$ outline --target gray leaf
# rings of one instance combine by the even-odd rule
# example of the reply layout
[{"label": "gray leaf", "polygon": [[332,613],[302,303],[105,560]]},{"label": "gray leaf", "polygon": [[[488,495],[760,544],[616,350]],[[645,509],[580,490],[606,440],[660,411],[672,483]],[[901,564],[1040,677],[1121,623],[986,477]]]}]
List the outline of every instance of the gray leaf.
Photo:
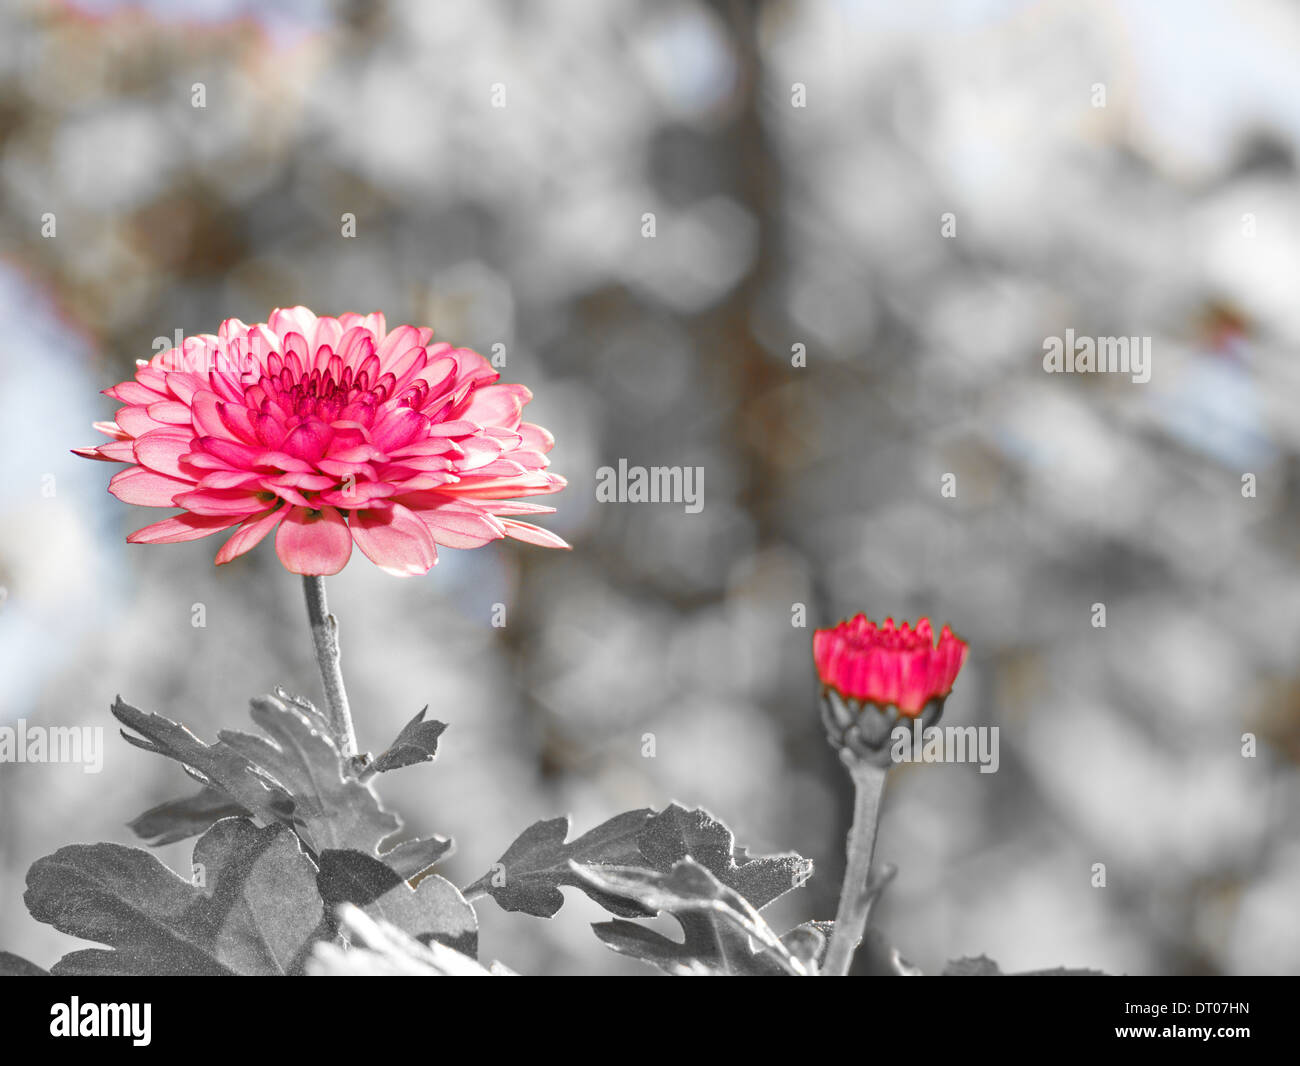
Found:
[{"label": "gray leaf", "polygon": [[436,875],[425,876],[414,890],[384,862],[357,851],[326,850],[321,853],[318,883],[322,898],[331,908],[347,902],[354,905],[376,920],[382,919],[422,944],[435,940],[471,957],[477,953],[477,915],[452,883]]},{"label": "gray leaf", "polygon": [[49,972],[21,957],[11,953],[0,951],[0,976],[48,976]]},{"label": "gray leaf", "polygon": [[249,812],[229,798],[223,791],[206,785],[197,794],[165,802],[148,810],[128,824],[137,836],[156,847],[179,841],[202,833],[218,820],[228,817],[248,816]]},{"label": "gray leaf", "polygon": [[744,848],[737,848],[732,830],[703,809],[688,810],[673,804],[649,820],[638,838],[638,847],[645,866],[663,873],[688,856],[707,869],[723,884],[737,891],[756,909],[761,909],[788,892],[806,882],[813,869],[812,862],[792,852],[752,859]]},{"label": "gray leaf", "polygon": [[708,964],[685,951],[683,945],[638,923],[622,919],[614,919],[610,921],[592,924],[592,928],[598,938],[610,948],[618,953],[656,966],[673,976],[709,976],[717,974]]},{"label": "gray leaf", "polygon": [[[643,808],[618,815],[569,843],[565,842],[571,824],[567,816],[538,822],[527,829],[507,850],[492,870],[464,889],[465,896],[471,899],[484,894],[491,895],[504,910],[550,918],[563,906],[562,885],[587,888],[588,884],[573,872],[569,862],[631,864],[641,860],[636,838],[654,812]],[[621,905],[616,898],[606,896],[601,902],[610,904],[615,913],[645,914],[640,908]]]},{"label": "gray leaf", "polygon": [[143,712],[118,697],[111,712],[129,729],[141,735],[137,738],[123,730],[122,736],[134,746],[175,759],[206,783],[222,791],[256,818],[266,824],[290,819],[293,801],[284,790],[268,779],[244,756],[222,744],[208,746],[183,726],[157,714]]},{"label": "gray leaf", "polygon": [[419,712],[401,731],[389,749],[378,756],[368,768],[368,772],[386,772],[434,759],[437,753],[438,739],[447,727],[445,723],[432,720],[424,721],[427,707]]},{"label": "gray leaf", "polygon": [[318,716],[273,695],[251,700],[251,716],[265,735],[222,730],[216,742],[208,746],[182,726],[162,716],[144,713],[118,699],[112,713],[144,740],[123,732],[123,736],[138,747],[175,759],[208,786],[222,793],[262,824],[282,823],[293,827],[314,852],[327,848],[351,848],[376,854],[381,841],[400,829],[400,820],[382,808],[371,786],[356,779],[337,745],[321,727]]},{"label": "gray leaf", "polygon": [[380,855],[381,860],[405,880],[410,881],[417,878],[453,850],[454,842],[451,838],[435,835],[430,837],[402,843]]},{"label": "gray leaf", "polygon": [[221,741],[244,754],[278,782],[294,799],[294,819],[309,846],[317,852],[328,848],[361,850],[374,855],[381,841],[400,828],[400,820],[382,808],[371,786],[352,777],[339,748],[304,712],[268,695],[251,700],[251,717],[271,740],[240,733],[220,732]]},{"label": "gray leaf", "polygon": [[53,967],[55,975],[162,975],[282,974],[298,972],[324,915],[313,868],[292,832],[282,825],[260,829],[244,818],[229,818],[215,824],[194,846],[195,870],[203,874],[201,887],[179,877],[146,851],[113,844],[72,845],[34,863],[28,874],[25,901],[34,918],[69,934],[109,947],[72,952]]},{"label": "gray leaf", "polygon": [[318,942],[307,964],[307,973],[312,976],[475,976],[514,975],[497,961],[486,968],[471,958],[435,941],[424,946],[386,921],[374,919],[349,903],[338,907],[337,919],[351,946],[347,950],[326,941]]},{"label": "gray leaf", "polygon": [[736,975],[766,975],[778,969],[792,975],[805,976],[810,972],[787,948],[759,914],[738,892],[728,887],[703,866],[688,857],[674,864],[667,873],[639,868],[603,866],[575,866],[575,873],[603,892],[629,897],[650,911],[670,913],[682,927],[686,937],[680,945],[665,938],[633,937],[625,921],[611,930],[606,923],[596,927],[596,932],[610,946],[621,951],[643,950],[636,956],[676,974],[705,972]]}]

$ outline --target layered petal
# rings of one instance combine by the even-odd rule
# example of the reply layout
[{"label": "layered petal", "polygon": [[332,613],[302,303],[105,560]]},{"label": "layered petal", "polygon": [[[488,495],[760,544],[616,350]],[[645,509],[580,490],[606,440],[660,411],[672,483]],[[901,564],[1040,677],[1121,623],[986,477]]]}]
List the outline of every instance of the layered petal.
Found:
[{"label": "layered petal", "polygon": [[319,316],[305,307],[273,310],[266,323],[250,325],[228,318],[214,334],[186,338],[182,344],[137,363],[135,377],[104,391],[121,405],[113,421],[94,424],[110,441],[74,451],[87,458],[129,464],[110,480],[109,490],[125,502],[150,507],[181,507],[184,512],[131,535],[137,543],[182,540],[234,527],[216,562],[230,562],[276,530],[276,551],[294,573],[331,574],[347,563],[353,540],[366,556],[392,574],[426,573],[436,562],[438,544],[470,549],[506,537],[548,547],[567,547],[559,537],[530,524],[498,516],[543,513],[552,509],[518,502],[518,497],[557,492],[565,480],[545,472],[553,437],[521,416],[532,395],[522,384],[498,384],[498,373],[480,353],[432,340],[432,331],[403,324],[389,330],[382,313]]},{"label": "layered petal", "polygon": [[936,645],[928,618],[920,619],[914,631],[906,621],[897,627],[891,617],[878,627],[861,614],[832,628],[815,631],[813,643],[814,659],[821,682],[844,697],[881,706],[896,706],[901,715],[916,716],[933,699],[947,697],[965,660],[968,647],[945,626]]},{"label": "layered petal", "polygon": [[437,551],[429,528],[407,508],[400,504],[392,504],[389,508],[359,511],[353,515],[350,523],[353,539],[365,555],[383,570],[396,576],[411,576],[425,573],[437,562]]},{"label": "layered petal", "polygon": [[341,571],[351,556],[352,538],[347,524],[338,510],[333,508],[311,511],[303,507],[291,507],[278,527],[275,540],[276,554],[289,571],[303,575],[331,575]]}]

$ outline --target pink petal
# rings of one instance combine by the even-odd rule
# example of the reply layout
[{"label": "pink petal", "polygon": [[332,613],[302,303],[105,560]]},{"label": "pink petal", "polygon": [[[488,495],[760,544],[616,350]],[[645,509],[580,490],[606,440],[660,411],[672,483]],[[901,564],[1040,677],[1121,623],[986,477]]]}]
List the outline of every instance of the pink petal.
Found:
[{"label": "pink petal", "polygon": [[564,549],[570,549],[570,545],[561,538],[549,531],[527,523],[517,521],[507,518],[499,519],[508,536],[518,540],[545,547]]},{"label": "pink petal", "polygon": [[306,575],[328,575],[338,573],[346,564],[351,554],[352,538],[346,522],[335,508],[326,508],[314,513],[303,507],[292,507],[279,525],[275,541],[276,553],[290,572]]},{"label": "pink petal", "polygon": [[427,434],[429,419],[410,408],[400,408],[387,415],[374,429],[371,439],[374,445],[386,453],[391,453],[408,445]]},{"label": "pink petal", "polygon": [[493,438],[481,435],[469,438],[461,442],[461,446],[464,452],[464,457],[455,464],[458,471],[467,472],[486,466],[491,463],[501,455],[502,449],[500,443]]},{"label": "pink petal", "polygon": [[184,403],[174,400],[165,400],[148,405],[147,409],[149,416],[159,421],[173,425],[187,426],[191,424],[191,408]]},{"label": "pink petal", "polygon": [[108,488],[111,493],[123,502],[143,506],[168,507],[173,505],[173,500],[177,495],[192,492],[194,484],[165,476],[137,466],[133,466],[114,475],[110,480]]},{"label": "pink petal", "polygon": [[307,492],[317,492],[327,489],[332,489],[336,487],[339,479],[320,474],[299,472],[286,472],[269,479],[269,483],[277,487],[288,487]]},{"label": "pink petal", "polygon": [[[336,353],[345,365],[360,367],[372,356],[375,349],[374,336],[364,326],[354,325],[346,330],[336,347]],[[377,358],[370,371],[369,384],[373,386],[374,382],[373,371],[379,367]]]},{"label": "pink petal", "polygon": [[462,549],[476,548],[505,536],[505,530],[502,523],[471,505],[446,500],[445,496],[432,506],[421,508],[419,502],[434,494],[417,495],[401,499],[428,528],[436,543],[448,547]]},{"label": "pink petal", "polygon": [[247,409],[240,404],[225,402],[219,402],[216,406],[219,417],[223,425],[233,437],[240,441],[251,445],[260,443],[257,432]]},{"label": "pink petal", "polygon": [[235,436],[222,418],[219,408],[226,403],[213,392],[205,390],[195,394],[190,407],[191,419],[197,435],[228,439]]},{"label": "pink petal", "polygon": [[377,349],[377,354],[385,368],[397,373],[393,365],[397,357],[407,355],[411,349],[422,350],[420,330],[410,325],[400,325],[384,337]]},{"label": "pink petal", "polygon": [[568,484],[562,476],[547,473],[537,472],[512,479],[490,479],[479,482],[471,478],[461,484],[448,487],[447,491],[464,498],[493,500],[558,492]]},{"label": "pink petal", "polygon": [[236,520],[227,516],[214,516],[198,515],[186,513],[154,523],[133,532],[127,538],[128,543],[173,543],[199,539],[229,527]]},{"label": "pink petal", "polygon": [[375,481],[357,480],[355,483],[320,493],[319,498],[321,502],[342,508],[351,509],[363,508],[371,505],[374,501],[394,496],[397,490],[393,485]]},{"label": "pink petal", "polygon": [[94,446],[70,449],[71,453],[90,459],[104,461],[122,461],[131,462],[133,457],[128,457],[123,460],[115,460],[113,456],[104,453],[102,449],[108,445],[103,446]]},{"label": "pink petal", "polygon": [[254,466],[264,451],[260,448],[219,437],[206,436],[196,439],[196,452],[189,461],[200,466],[208,466],[207,462],[199,462],[200,455],[205,453],[220,462],[241,470],[247,470]]},{"label": "pink petal", "polygon": [[125,433],[115,422],[103,421],[97,421],[92,423],[92,428],[117,440],[124,440],[129,439],[129,434]]},{"label": "pink petal", "polygon": [[453,381],[457,371],[457,361],[449,355],[441,355],[437,357],[431,357],[428,363],[411,377],[407,385],[412,385],[418,382],[423,382],[428,385],[430,396],[437,396],[441,390]]},{"label": "pink petal", "polygon": [[284,484],[278,484],[275,479],[266,478],[261,481],[262,487],[292,505],[310,510],[316,509],[318,505],[314,500],[310,499],[292,485]]},{"label": "pink petal", "polygon": [[505,501],[500,503],[490,502],[485,504],[486,511],[491,514],[501,516],[505,515],[554,513],[556,508],[549,506],[521,501]]},{"label": "pink petal", "polygon": [[489,383],[497,380],[500,376],[498,372],[484,356],[474,350],[466,348],[459,348],[447,353],[456,360],[458,372],[457,376],[471,382],[478,382]]},{"label": "pink petal", "polygon": [[394,374],[395,382],[389,396],[400,396],[415,377],[427,364],[428,358],[426,350],[419,345],[405,350],[394,356],[385,357],[387,370]]},{"label": "pink petal", "polygon": [[460,437],[471,436],[479,431],[479,427],[474,423],[460,419],[452,421],[444,422],[436,422],[431,425],[429,432],[431,436]]},{"label": "pink petal", "polygon": [[313,418],[295,427],[285,438],[281,448],[285,452],[308,463],[313,463],[324,456],[333,436],[332,429],[319,420]]},{"label": "pink petal", "polygon": [[395,576],[409,576],[426,573],[437,562],[437,552],[429,528],[407,508],[398,503],[382,511],[370,510],[354,512],[351,522],[352,537],[363,553],[382,569]]},{"label": "pink petal", "polygon": [[529,423],[520,423],[516,430],[522,438],[523,446],[528,450],[546,453],[550,451],[554,444],[554,436],[542,427]]},{"label": "pink petal", "polygon": [[183,404],[188,405],[196,392],[206,389],[207,383],[205,378],[196,373],[186,372],[176,372],[167,375],[167,387],[175,398]]},{"label": "pink petal", "polygon": [[180,459],[192,451],[195,443],[191,434],[156,431],[136,440],[134,448],[134,455],[137,462],[152,471],[183,480],[191,478],[191,474],[181,468]]},{"label": "pink petal", "polygon": [[300,305],[285,309],[277,308],[268,316],[268,324],[282,337],[291,332],[296,332],[307,338],[311,338],[315,331],[317,317],[310,309]]},{"label": "pink petal", "polygon": [[227,563],[255,547],[264,537],[282,521],[286,514],[286,508],[278,507],[269,510],[260,515],[254,515],[243,521],[218,552],[214,560],[219,565]]},{"label": "pink petal", "polygon": [[138,406],[128,406],[120,409],[116,412],[115,419],[118,426],[132,437],[140,437],[151,431],[163,429],[170,429],[174,427],[150,417],[146,409]]},{"label": "pink petal", "polygon": [[177,496],[175,505],[202,515],[225,515],[239,517],[262,511],[267,505],[267,500],[261,499],[251,491],[235,489],[233,490],[199,490],[187,492]]},{"label": "pink petal", "polygon": [[505,458],[500,458],[484,466],[476,468],[474,472],[477,477],[508,478],[524,476],[527,472],[521,464]]},{"label": "pink petal", "polygon": [[475,390],[471,395],[468,405],[459,416],[485,426],[500,426],[512,430],[519,425],[523,405],[532,397],[527,388],[521,385],[490,385]]},{"label": "pink petal", "polygon": [[248,489],[255,492],[261,487],[262,475],[253,472],[229,470],[213,470],[200,478],[198,485],[201,490],[213,490]]},{"label": "pink petal", "polygon": [[135,380],[123,382],[110,388],[103,390],[103,393],[125,404],[147,406],[167,398]]}]

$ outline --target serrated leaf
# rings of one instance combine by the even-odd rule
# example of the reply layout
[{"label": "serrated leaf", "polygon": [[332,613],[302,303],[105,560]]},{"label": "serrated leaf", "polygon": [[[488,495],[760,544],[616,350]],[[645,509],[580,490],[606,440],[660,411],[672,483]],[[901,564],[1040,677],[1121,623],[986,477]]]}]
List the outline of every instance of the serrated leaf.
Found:
[{"label": "serrated leaf", "polygon": [[436,757],[439,738],[447,727],[445,723],[433,720],[424,721],[427,707],[419,712],[400,732],[391,746],[371,763],[366,772],[382,773],[427,761],[431,761]]},{"label": "serrated leaf", "polygon": [[644,909],[627,900],[603,892],[571,874],[568,863],[638,866],[664,873],[688,855],[759,910],[807,880],[812,870],[812,862],[792,853],[752,859],[743,848],[736,848],[732,831],[703,809],[689,811],[674,803],[659,813],[644,808],[618,815],[570,843],[565,843],[570,824],[567,816],[538,822],[522,833],[490,871],[463,890],[469,899],[488,893],[507,911],[520,911],[540,917],[552,917],[563,905],[562,885],[577,886],[612,913],[624,917],[645,917]]},{"label": "serrated leaf", "polygon": [[637,922],[617,919],[591,925],[594,933],[609,948],[621,954],[656,966],[673,976],[712,976],[716,972],[703,961],[684,951],[683,945]]},{"label": "serrated leaf", "polygon": [[736,846],[734,835],[728,827],[703,809],[687,810],[675,803],[649,820],[638,837],[638,847],[645,866],[663,873],[688,856],[707,869],[726,886],[735,890],[758,911],[805,882],[812,874],[812,862],[792,852],[752,859],[745,849]]},{"label": "serrated leaf", "polygon": [[433,865],[452,851],[454,844],[450,838],[435,835],[430,837],[404,842],[380,855],[381,860],[405,880],[411,881],[428,871]]},{"label": "serrated leaf", "polygon": [[[618,815],[566,844],[571,820],[566,816],[540,821],[531,826],[507,849],[493,869],[463,890],[468,899],[488,893],[505,911],[526,913],[538,917],[552,917],[563,906],[563,896],[559,889],[563,885],[586,888],[588,884],[573,872],[570,862],[589,863],[633,864],[641,860],[636,838],[654,812],[645,807]],[[617,898],[605,897],[613,912],[641,916],[643,910],[620,903]]]},{"label": "serrated leaf", "polygon": [[221,789],[205,786],[197,794],[165,802],[148,810],[128,824],[135,834],[155,848],[201,834],[217,821],[227,817],[249,816],[249,812],[233,801]]},{"label": "serrated leaf", "polygon": [[49,972],[26,959],[8,952],[0,951],[0,976],[50,976]]},{"label": "serrated leaf", "polygon": [[140,711],[118,699],[112,713],[144,740],[124,732],[122,736],[138,747],[175,759],[208,787],[218,790],[264,825],[282,823],[291,826],[313,852],[328,848],[355,849],[377,854],[380,842],[401,828],[400,820],[383,809],[370,784],[353,777],[351,764],[325,730],[317,713],[303,709],[300,702],[266,695],[251,701],[251,717],[265,735],[221,730],[215,743],[207,745],[182,726],[162,716]]},{"label": "serrated leaf", "polygon": [[340,739],[334,732],[334,728],[328,717],[322,712],[309,700],[299,695],[290,692],[280,685],[275,685],[271,693],[281,701],[302,711],[315,721],[319,727],[338,744]]},{"label": "serrated leaf", "polygon": [[737,891],[728,887],[703,866],[688,857],[676,862],[667,873],[640,868],[605,866],[575,866],[575,873],[602,892],[632,899],[649,911],[669,913],[680,923],[686,938],[679,945],[665,937],[633,936],[626,921],[610,930],[605,922],[594,927],[606,944],[677,974],[706,972],[721,975],[768,975],[777,970],[802,977],[810,972],[789,950],[759,914]]},{"label": "serrated leaf", "polygon": [[[693,904],[669,909],[686,934],[682,943],[628,922],[599,923],[592,928],[610,948],[645,960],[672,973],[753,973],[806,972],[810,969],[779,942],[756,954],[750,942],[754,936],[736,916],[754,913],[809,879],[813,863],[793,853],[752,858],[744,848],[737,847],[732,832],[704,809],[687,810],[674,803],[646,820],[635,838],[639,860],[625,864],[662,875],[693,868],[705,871],[727,893],[728,907],[718,908],[718,900],[703,896]],[[586,871],[589,894],[617,914],[621,912],[607,902],[609,894],[598,872]],[[647,887],[627,894],[627,898],[645,909],[655,902]]]},{"label": "serrated leaf", "polygon": [[376,920],[349,903],[338,907],[337,922],[351,944],[347,950],[326,941],[317,942],[307,966],[307,974],[315,976],[513,976],[512,972],[495,961],[487,968],[470,957],[435,941],[425,946],[384,920]]},{"label": "serrated leaf", "polygon": [[207,745],[182,725],[155,713],[144,712],[126,703],[119,696],[112,709],[113,715],[139,737],[122,730],[122,737],[136,747],[174,759],[193,772],[206,784],[219,789],[265,824],[291,820],[293,801],[286,792],[262,773],[244,756],[222,744]]},{"label": "serrated leaf", "polygon": [[372,787],[349,774],[348,763],[337,745],[302,711],[272,696],[261,696],[251,700],[251,717],[270,740],[248,734],[223,731],[218,734],[222,742],[243,754],[277,782],[294,798],[294,821],[309,847],[318,852],[325,849],[353,849],[376,854],[381,841],[402,827],[398,818],[383,809]]},{"label": "serrated leaf", "polygon": [[25,901],[33,917],[67,934],[108,946],[72,952],[53,967],[55,975],[272,975],[298,972],[324,915],[313,868],[294,834],[283,825],[260,828],[242,817],[218,821],[195,843],[194,867],[203,874],[201,886],[182,879],[146,851],[114,844],[72,845],[36,862],[28,872]]},{"label": "serrated leaf", "polygon": [[414,890],[384,862],[358,851],[326,849],[319,856],[318,887],[326,904],[334,908],[346,902],[354,905],[376,920],[384,920],[422,944],[436,941],[472,957],[477,954],[477,915],[454,885],[437,875],[425,876]]}]

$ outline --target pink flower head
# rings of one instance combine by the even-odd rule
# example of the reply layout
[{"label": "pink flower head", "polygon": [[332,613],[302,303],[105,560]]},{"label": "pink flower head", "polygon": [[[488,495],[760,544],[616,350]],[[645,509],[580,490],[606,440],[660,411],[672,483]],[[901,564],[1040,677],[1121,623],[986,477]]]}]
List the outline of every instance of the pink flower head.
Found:
[{"label": "pink flower head", "polygon": [[557,492],[565,479],[546,472],[553,437],[520,417],[532,394],[523,385],[497,384],[498,375],[485,358],[472,350],[431,343],[432,331],[404,324],[388,331],[383,314],[318,317],[305,307],[274,310],[265,325],[226,320],[215,335],[201,335],[139,364],[134,378],[104,391],[123,403],[114,422],[96,424],[112,441],[76,452],[87,457],[131,464],[112,478],[108,489],[123,502],[153,507],[179,507],[182,512],[130,534],[132,543],[172,543],[234,529],[215,557],[218,564],[230,562],[274,531],[277,555],[291,572],[309,575],[335,574],[348,562],[353,543],[380,568],[400,576],[426,573],[437,561],[437,545],[469,549],[506,536],[548,547],[568,547],[559,537],[511,516],[552,512],[554,508],[511,499]]},{"label": "pink flower head", "polygon": [[921,617],[913,631],[905,621],[897,629],[891,617],[879,627],[861,614],[832,628],[815,631],[813,643],[815,666],[822,682],[845,698],[882,706],[894,705],[902,716],[916,717],[932,699],[947,697],[964,662],[968,647],[944,625],[936,647],[929,620]]}]

